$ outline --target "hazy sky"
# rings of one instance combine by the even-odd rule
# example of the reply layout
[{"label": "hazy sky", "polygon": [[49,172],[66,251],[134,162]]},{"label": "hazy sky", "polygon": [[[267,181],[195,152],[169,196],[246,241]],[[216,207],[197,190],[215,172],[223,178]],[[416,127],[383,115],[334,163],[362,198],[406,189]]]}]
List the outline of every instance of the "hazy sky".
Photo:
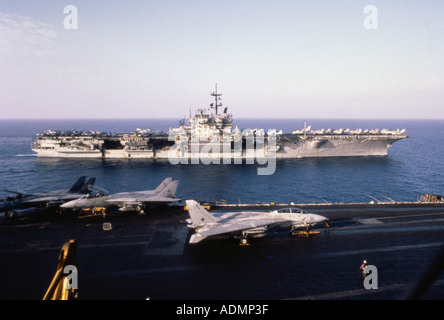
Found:
[{"label": "hazy sky", "polygon": [[[444,0],[408,0],[373,1],[361,0],[267,0],[221,0],[71,1],[40,1],[4,0],[0,2],[0,118],[182,118],[190,109],[205,108],[212,102],[210,95],[216,82],[223,95],[222,103],[237,118],[254,117],[299,118],[444,118]],[[78,29],[66,29],[63,24],[70,14],[63,11],[68,4],[77,7]],[[364,22],[370,15],[363,10],[369,3],[377,8],[377,19],[370,22],[378,29],[366,29]]]}]

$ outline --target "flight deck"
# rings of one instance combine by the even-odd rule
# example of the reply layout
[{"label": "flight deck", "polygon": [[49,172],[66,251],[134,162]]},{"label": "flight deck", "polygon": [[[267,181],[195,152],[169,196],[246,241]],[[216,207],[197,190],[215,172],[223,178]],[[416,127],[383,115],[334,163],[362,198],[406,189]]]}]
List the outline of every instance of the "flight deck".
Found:
[{"label": "flight deck", "polygon": [[[289,235],[288,231],[273,230],[265,237],[250,240],[250,245],[241,247],[236,239],[209,239],[196,244],[188,243],[191,232],[187,227],[188,212],[180,205],[142,215],[125,213],[116,215],[85,217],[67,217],[48,214],[33,215],[11,220],[0,219],[0,299],[20,300],[24,299],[41,300],[54,275],[62,245],[71,239],[77,242],[77,266],[79,277],[79,298],[86,300],[110,299],[123,300],[320,300],[344,299],[369,300],[402,299],[426,271],[444,245],[444,206],[421,207],[371,208],[366,207],[334,208],[321,207],[309,209],[314,213],[321,214],[329,218],[329,230],[320,225],[314,236]],[[363,259],[377,268],[377,289],[365,289],[360,269]],[[444,295],[444,272],[440,273],[421,298],[426,299],[442,299]],[[233,208],[221,207],[209,212],[227,211]],[[112,229],[104,229],[104,222],[111,222]]]}]

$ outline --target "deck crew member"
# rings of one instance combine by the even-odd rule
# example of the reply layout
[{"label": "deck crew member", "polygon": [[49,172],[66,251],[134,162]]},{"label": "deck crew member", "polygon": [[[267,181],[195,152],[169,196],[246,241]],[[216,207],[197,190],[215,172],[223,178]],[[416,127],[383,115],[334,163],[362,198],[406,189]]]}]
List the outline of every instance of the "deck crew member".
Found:
[{"label": "deck crew member", "polygon": [[365,268],[368,264],[366,260],[363,260],[363,262],[360,268],[360,269],[362,273],[363,278],[364,278],[369,274],[365,272]]}]

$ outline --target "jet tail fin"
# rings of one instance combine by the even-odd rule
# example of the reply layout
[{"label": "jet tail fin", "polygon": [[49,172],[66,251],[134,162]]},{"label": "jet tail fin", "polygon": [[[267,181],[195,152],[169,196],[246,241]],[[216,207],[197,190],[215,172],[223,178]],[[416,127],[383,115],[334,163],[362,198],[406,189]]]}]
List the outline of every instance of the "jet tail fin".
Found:
[{"label": "jet tail fin", "polygon": [[197,227],[206,223],[214,223],[220,220],[211,214],[194,200],[186,200],[186,204],[192,221],[192,227]]},{"label": "jet tail fin", "polygon": [[175,181],[171,181],[161,192],[157,194],[157,196],[162,197],[175,197],[175,195],[178,185],[179,181],[177,180],[173,180]]},{"label": "jet tail fin", "polygon": [[79,192],[79,191],[83,186],[85,182],[86,178],[86,176],[81,176],[73,185],[69,191],[67,192],[74,192],[72,193]]},{"label": "jet tail fin", "polygon": [[90,178],[80,189],[78,192],[83,194],[87,194],[87,193],[91,192],[91,190],[90,186],[93,186],[95,183],[96,178]]},{"label": "jet tail fin", "polygon": [[172,178],[170,177],[168,178],[167,178],[153,191],[153,195],[157,194],[167,187],[172,181]]}]

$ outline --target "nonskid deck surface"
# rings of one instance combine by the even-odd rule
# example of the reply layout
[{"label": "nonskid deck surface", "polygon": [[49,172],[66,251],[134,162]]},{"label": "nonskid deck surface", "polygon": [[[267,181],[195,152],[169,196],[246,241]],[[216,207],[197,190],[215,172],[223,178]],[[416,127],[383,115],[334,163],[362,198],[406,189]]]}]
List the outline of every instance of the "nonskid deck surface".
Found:
[{"label": "nonskid deck surface", "polygon": [[[426,269],[444,243],[444,208],[385,208],[370,210],[366,208],[342,209],[315,209],[314,213],[319,213],[329,218],[331,228],[327,234],[323,228],[316,229],[321,232],[311,237],[290,236],[287,231],[277,230],[262,238],[251,240],[251,246],[239,246],[236,239],[207,240],[195,245],[187,243],[190,235],[185,220],[188,216],[181,206],[141,216],[135,214],[85,218],[48,216],[21,221],[3,222],[0,227],[0,273],[7,276],[0,277],[0,299],[41,299],[53,277],[62,245],[71,238],[77,241],[77,266],[79,273],[79,289],[81,299],[92,299],[211,300],[341,299],[399,299]],[[365,289],[359,268],[364,258],[378,270],[378,289]],[[427,290],[426,299],[444,298],[444,274]],[[112,231],[103,231],[103,222],[112,222]]]}]

